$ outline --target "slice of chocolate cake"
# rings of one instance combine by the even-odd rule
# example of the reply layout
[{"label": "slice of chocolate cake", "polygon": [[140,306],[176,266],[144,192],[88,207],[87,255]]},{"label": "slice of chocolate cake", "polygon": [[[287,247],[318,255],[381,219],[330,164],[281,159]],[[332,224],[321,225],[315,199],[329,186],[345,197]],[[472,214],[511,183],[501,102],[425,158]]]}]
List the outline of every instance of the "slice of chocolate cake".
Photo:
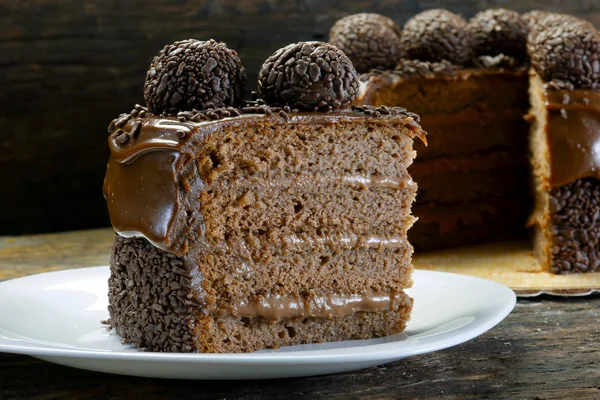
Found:
[{"label": "slice of chocolate cake", "polygon": [[418,220],[408,237],[417,250],[429,250],[526,236],[526,222],[530,207],[529,181],[527,147],[528,126],[523,117],[528,111],[526,43],[527,26],[517,13],[506,10],[488,10],[477,15],[469,22],[448,11],[436,9],[417,14],[407,22],[402,31],[401,46],[405,57],[394,69],[374,70],[362,76],[360,103],[374,105],[403,106],[420,115],[422,125],[428,132],[428,147],[416,144],[418,159],[410,168],[410,173],[420,186],[414,210]]},{"label": "slice of chocolate cake", "polygon": [[532,129],[530,138],[536,190],[536,206],[531,221],[535,226],[535,254],[544,269],[557,273],[600,271],[600,117],[600,92],[597,85],[600,80],[600,35],[591,24],[565,15],[550,15],[540,20],[529,36],[528,48],[532,63],[530,87]]},{"label": "slice of chocolate cake", "polygon": [[189,40],[166,47],[153,61],[146,80],[145,92],[148,108],[138,106],[129,114],[123,114],[109,126],[110,157],[104,187],[111,220],[117,234],[110,263],[109,296],[110,325],[128,343],[155,351],[192,352],[245,352],[288,345],[383,336],[403,331],[411,313],[412,300],[403,290],[411,286],[412,250],[406,235],[414,220],[410,210],[417,188],[406,170],[414,158],[413,137],[425,138],[415,116],[399,108],[351,106],[359,85],[353,65],[339,49],[321,42],[296,43],[278,51],[264,63],[258,80],[262,100],[242,104],[240,98],[245,76],[237,55],[222,44]]}]

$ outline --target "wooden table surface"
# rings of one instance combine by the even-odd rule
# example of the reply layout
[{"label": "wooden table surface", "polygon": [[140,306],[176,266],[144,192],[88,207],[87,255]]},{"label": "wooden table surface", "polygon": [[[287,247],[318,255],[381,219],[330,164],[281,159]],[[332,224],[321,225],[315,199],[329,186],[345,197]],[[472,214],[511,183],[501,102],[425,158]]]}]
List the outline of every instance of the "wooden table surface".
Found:
[{"label": "wooden table surface", "polygon": [[[355,372],[317,377],[265,381],[214,382],[149,379],[119,376],[90,372],[59,366],[25,356],[0,353],[0,399],[31,399],[109,398],[120,399],[189,398],[252,399],[275,398],[350,398],[373,399],[386,398],[445,399],[461,398],[570,399],[600,399],[600,294],[581,298],[562,298],[542,297],[519,301],[514,311],[501,324],[482,336],[453,348]],[[16,237],[0,237],[0,280],[36,273],[62,269],[107,264],[113,234],[110,229]]]}]

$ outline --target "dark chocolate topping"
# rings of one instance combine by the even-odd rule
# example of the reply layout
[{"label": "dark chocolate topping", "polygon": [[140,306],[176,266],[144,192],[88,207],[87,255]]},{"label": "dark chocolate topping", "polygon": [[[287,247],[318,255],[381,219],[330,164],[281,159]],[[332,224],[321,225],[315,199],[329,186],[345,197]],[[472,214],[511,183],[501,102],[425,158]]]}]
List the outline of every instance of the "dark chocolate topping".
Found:
[{"label": "dark chocolate topping", "polygon": [[356,71],[352,63],[342,51],[327,43],[319,42],[298,42],[278,50],[264,62],[259,73],[258,88],[262,98],[271,106],[286,106],[307,110],[329,111],[348,106],[354,101],[358,93],[359,84]]},{"label": "dark chocolate topping", "polygon": [[[202,235],[202,221],[200,215],[188,210],[200,210],[197,192],[210,183],[210,176],[203,176],[193,161],[201,154],[203,143],[208,137],[232,126],[255,124],[277,125],[282,124],[327,124],[360,120],[403,123],[424,141],[424,135],[416,121],[418,117],[401,108],[358,106],[342,111],[327,113],[307,113],[290,111],[274,112],[272,108],[262,104],[252,103],[246,107],[253,111],[248,114],[241,110],[239,116],[223,116],[222,112],[219,120],[195,118],[198,113],[204,117],[209,112],[219,117],[219,110],[207,111],[168,117],[147,115],[143,118],[131,118],[118,129],[128,132],[140,122],[139,133],[123,144],[113,134],[109,135],[109,145],[111,153],[104,184],[104,191],[112,224],[117,232],[125,236],[133,235],[146,237],[157,247],[181,255],[186,253],[191,241],[196,248],[202,243],[196,235]],[[255,113],[254,109],[260,109],[263,113]]]},{"label": "dark chocolate topping", "polygon": [[600,92],[595,90],[576,89],[572,91],[566,90],[557,90],[547,86],[544,93],[548,110],[547,133],[550,156],[551,170],[549,183],[551,187],[558,187],[586,177],[600,178]]},{"label": "dark chocolate topping", "polygon": [[347,16],[337,21],[330,30],[329,37],[329,42],[344,52],[353,63],[358,72],[367,72],[375,67],[384,69],[393,68],[401,58],[401,47],[400,43],[401,29],[389,18],[379,14],[369,13],[363,13]]},{"label": "dark chocolate topping", "polygon": [[467,27],[473,34],[475,54],[493,56],[498,54],[502,54],[514,57],[520,60],[524,60],[527,56],[526,45],[529,28],[527,24],[517,12],[505,9],[489,9],[476,14],[469,22]]},{"label": "dark chocolate topping", "polygon": [[569,82],[579,88],[596,88],[600,79],[600,36],[594,27],[589,23],[570,16],[558,15],[551,15],[541,20],[539,26],[533,29],[529,35],[527,48],[531,61],[531,65],[544,81]]},{"label": "dark chocolate topping", "polygon": [[144,97],[149,109],[155,113],[167,112],[172,113],[182,110],[190,110],[194,108],[204,109],[238,105],[243,99],[246,82],[246,73],[236,52],[227,48],[224,43],[219,43],[213,40],[203,41],[188,39],[165,46],[153,60],[147,73],[144,89]]},{"label": "dark chocolate topping", "polygon": [[431,61],[435,62],[447,60],[454,64],[463,65],[469,63],[472,55],[473,45],[473,35],[467,28],[466,21],[461,17],[449,11],[441,9],[432,9],[413,16],[404,26],[401,39],[402,47],[408,57],[424,61]]}]

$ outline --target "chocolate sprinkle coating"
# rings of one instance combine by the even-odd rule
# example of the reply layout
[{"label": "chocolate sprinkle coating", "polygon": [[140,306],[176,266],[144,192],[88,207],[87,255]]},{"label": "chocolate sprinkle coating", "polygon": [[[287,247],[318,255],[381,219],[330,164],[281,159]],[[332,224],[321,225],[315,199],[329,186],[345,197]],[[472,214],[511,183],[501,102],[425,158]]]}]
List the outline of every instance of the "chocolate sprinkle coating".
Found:
[{"label": "chocolate sprinkle coating", "polygon": [[529,12],[528,12],[521,15],[521,18],[528,26],[531,29],[535,28],[541,20],[552,14],[551,12],[539,10],[534,10]]},{"label": "chocolate sprinkle coating", "polygon": [[503,54],[498,54],[494,56],[485,55],[479,56],[473,59],[473,63],[475,67],[479,68],[496,69],[502,69],[513,70],[520,67],[524,66],[523,60],[520,60],[514,57]]},{"label": "chocolate sprinkle coating", "polygon": [[192,316],[197,312],[199,304],[191,289],[191,277],[182,259],[171,253],[155,248],[144,238],[124,238],[117,235],[110,259],[110,268],[111,272],[108,283],[108,308],[110,317],[108,324],[123,338],[123,342],[153,351],[172,352],[197,352],[194,336]]},{"label": "chocolate sprinkle coating", "polygon": [[409,19],[402,31],[401,43],[406,55],[410,58],[426,61],[438,62],[443,60],[447,60],[454,64],[463,65],[468,64],[472,56],[473,38],[471,31],[467,29],[467,23],[463,18],[449,11],[441,9],[432,9],[418,14]]},{"label": "chocolate sprinkle coating", "polygon": [[379,14],[371,13],[361,13],[344,17],[336,22],[332,27],[329,34],[329,42],[344,52],[353,63],[358,72],[367,72],[374,68],[388,69],[394,67],[401,58],[402,54],[400,40],[401,30],[397,24],[389,18]]},{"label": "chocolate sprinkle coating", "polygon": [[540,27],[533,29],[529,35],[527,47],[532,66],[544,81],[569,82],[579,88],[596,88],[600,79],[600,36],[594,27],[588,22],[573,17],[555,14],[543,19],[540,23]]},{"label": "chocolate sprinkle coating", "polygon": [[153,60],[147,73],[144,89],[144,97],[149,109],[156,114],[165,112],[169,113],[196,108],[203,109],[238,105],[243,98],[247,79],[245,70],[236,52],[226,47],[225,43],[219,43],[213,40],[203,41],[188,39],[165,46]]},{"label": "chocolate sprinkle coating", "polygon": [[180,122],[199,122],[217,120],[229,117],[236,117],[241,115],[242,113],[239,108],[231,107],[222,107],[215,109],[211,108],[207,110],[198,110],[194,109],[190,111],[180,111],[177,115]]},{"label": "chocolate sprinkle coating", "polygon": [[529,28],[526,22],[521,18],[520,14],[514,11],[498,8],[500,9],[488,9],[477,14],[469,21],[467,28],[473,33],[474,46],[474,50],[477,55],[486,55],[493,56],[499,54],[503,54],[508,56],[512,56],[520,60],[524,60],[527,56],[526,45]]},{"label": "chocolate sprinkle coating", "polygon": [[300,42],[286,46],[278,50],[266,60],[260,70],[258,80],[258,88],[261,96],[270,106],[283,106],[287,105],[294,108],[317,111],[329,111],[348,106],[355,100],[359,89],[359,83],[356,70],[348,57],[340,50],[331,44],[320,42]]},{"label": "chocolate sprinkle coating", "polygon": [[399,107],[378,106],[364,105],[353,105],[352,110],[356,112],[362,113],[366,116],[379,117],[383,115],[405,115],[409,117],[413,118],[414,121],[419,122],[420,118],[418,115],[408,111],[406,109]]},{"label": "chocolate sprinkle coating", "polygon": [[[136,139],[138,137],[141,130],[142,124],[141,118],[147,115],[151,115],[147,107],[136,104],[133,110],[129,113],[120,114],[118,118],[112,120],[108,127],[108,131],[115,140],[118,145],[123,145],[127,143],[132,139]],[[122,129],[132,118],[134,121],[131,125],[131,129],[128,133]]]},{"label": "chocolate sprinkle coating", "polygon": [[550,190],[550,207],[552,215],[553,232],[552,263],[551,272],[561,274],[577,272],[587,272],[600,271],[600,184],[595,178],[584,178],[554,189]]},{"label": "chocolate sprinkle coating", "polygon": [[414,76],[425,77],[431,77],[443,75],[453,76],[459,67],[452,64],[448,61],[445,60],[440,62],[431,62],[407,59],[404,59],[399,62],[393,70],[385,70],[375,69],[366,74],[360,76],[361,81],[368,81],[371,76],[390,74],[402,79],[410,78]]}]

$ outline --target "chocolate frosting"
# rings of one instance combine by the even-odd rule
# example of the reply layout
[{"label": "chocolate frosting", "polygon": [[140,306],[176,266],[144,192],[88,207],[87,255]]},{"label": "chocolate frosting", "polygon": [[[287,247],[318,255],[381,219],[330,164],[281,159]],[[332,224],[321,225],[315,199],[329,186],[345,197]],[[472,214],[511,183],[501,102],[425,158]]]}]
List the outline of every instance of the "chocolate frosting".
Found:
[{"label": "chocolate frosting", "polygon": [[600,178],[600,91],[596,90],[577,89],[573,90],[557,90],[549,85],[545,85],[544,96],[548,113],[546,129],[550,158],[551,170],[549,182],[551,187],[559,187],[586,177]]},{"label": "chocolate frosting", "polygon": [[[203,143],[212,135],[232,126],[258,124],[311,124],[322,125],[361,120],[378,123],[402,123],[425,142],[424,134],[412,115],[399,109],[385,109],[388,114],[382,115],[370,109],[362,110],[350,109],[327,113],[290,113],[284,116],[277,114],[249,114],[203,122],[179,121],[176,117],[148,116],[131,119],[123,126],[109,135],[110,154],[103,190],[112,224],[116,231],[123,236],[142,236],[151,241],[156,247],[181,255],[186,254],[191,245],[197,246],[201,243],[202,227],[201,215],[186,210],[200,210],[198,193],[207,183],[198,173],[194,161],[201,152]],[[337,178],[337,182],[355,185],[371,185],[381,187],[401,187],[413,185],[412,181],[402,182],[392,177],[361,177],[351,176]],[[119,129],[130,133],[130,139],[124,142],[119,140]]]}]

